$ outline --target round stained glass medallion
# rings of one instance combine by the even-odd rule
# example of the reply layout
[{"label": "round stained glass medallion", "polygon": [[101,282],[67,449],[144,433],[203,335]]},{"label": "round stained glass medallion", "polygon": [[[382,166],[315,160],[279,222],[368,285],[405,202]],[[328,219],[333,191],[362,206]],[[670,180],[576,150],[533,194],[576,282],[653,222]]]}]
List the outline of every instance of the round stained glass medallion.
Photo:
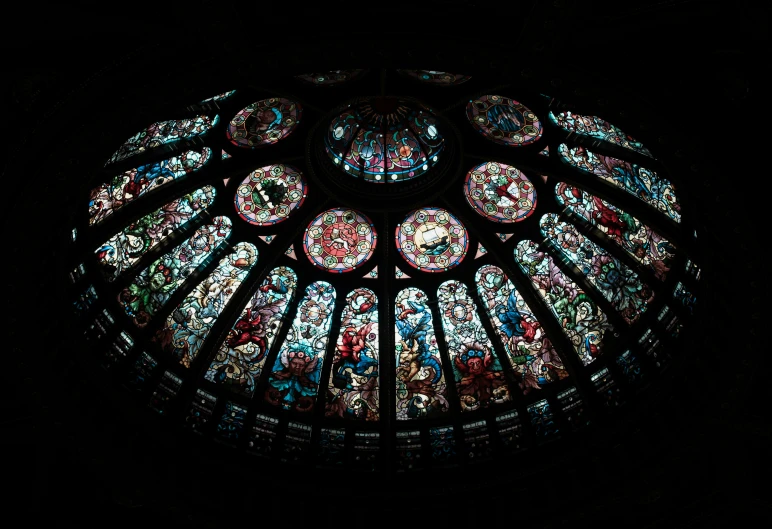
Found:
[{"label": "round stained glass medallion", "polygon": [[228,140],[234,145],[244,148],[255,148],[273,144],[290,135],[298,125],[302,112],[300,104],[285,98],[271,98],[258,101],[249,105],[240,111],[230,120],[226,133]]},{"label": "round stained glass medallion", "polygon": [[536,142],[541,138],[543,130],[541,122],[535,114],[524,105],[512,99],[498,95],[483,95],[477,99],[469,101],[466,108],[466,114],[469,121],[475,129],[487,138],[497,143],[510,146],[522,146]]},{"label": "round stained glass medallion", "polygon": [[397,249],[406,261],[414,268],[427,272],[440,272],[448,270],[460,264],[468,251],[468,238],[467,231],[459,221],[445,209],[433,207],[427,207],[412,211],[396,229],[396,239]]},{"label": "round stained glass medallion", "polygon": [[536,193],[534,185],[523,173],[513,166],[496,162],[489,162],[478,165],[467,173],[464,185],[464,193],[468,202],[477,213],[495,222],[511,223],[523,220],[532,214],[536,205]]},{"label": "round stained glass medallion", "polygon": [[234,200],[236,209],[240,217],[251,224],[263,226],[277,223],[287,219],[294,210],[302,205],[306,197],[307,193],[305,180],[301,172],[293,167],[277,164],[259,168],[251,172],[238,187]]},{"label": "round stained glass medallion", "polygon": [[366,216],[354,210],[339,208],[325,211],[316,217],[310,224],[306,230],[304,238],[304,250],[310,261],[317,267],[327,271],[340,273],[352,271],[367,262],[375,250],[377,237],[373,224]]}]

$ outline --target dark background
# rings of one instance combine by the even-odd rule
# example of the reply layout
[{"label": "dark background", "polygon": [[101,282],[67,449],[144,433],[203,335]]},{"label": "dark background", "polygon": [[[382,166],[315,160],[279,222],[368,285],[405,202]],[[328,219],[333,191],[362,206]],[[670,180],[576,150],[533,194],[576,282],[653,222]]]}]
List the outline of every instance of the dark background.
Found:
[{"label": "dark background", "polygon": [[[5,18],[3,91],[6,270],[5,292],[10,292],[4,324],[0,417],[5,509],[30,522],[49,520],[56,526],[127,525],[156,522],[189,527],[213,527],[233,523],[311,523],[357,525],[375,522],[509,524],[525,527],[566,527],[585,524],[637,527],[724,527],[772,519],[770,501],[762,491],[769,463],[768,352],[762,318],[768,290],[762,226],[768,183],[761,129],[765,107],[758,105],[768,30],[767,13],[751,2],[559,1],[551,2],[427,2],[425,6],[386,4],[368,7],[341,2],[301,9],[292,2],[246,7],[201,1],[187,2],[176,12],[160,12],[157,6],[108,4],[26,5]],[[276,476],[234,455],[230,461],[212,457],[206,445],[176,431],[132,403],[129,396],[105,386],[77,361],[78,351],[63,325],[62,246],[71,225],[70,197],[82,197],[86,183],[60,177],[79,164],[88,167],[88,146],[68,157],[60,149],[71,130],[84,137],[77,115],[106,111],[104,87],[114,89],[117,108],[158,81],[142,75],[168,63],[178,69],[187,56],[213,57],[236,48],[250,67],[322,69],[336,57],[371,56],[372,64],[397,65],[405,49],[421,49],[428,68],[459,72],[499,68],[510,76],[522,71],[546,79],[555,91],[632,90],[641,96],[625,101],[632,114],[654,106],[663,117],[653,137],[691,167],[690,190],[699,208],[703,279],[695,320],[689,328],[681,361],[645,407],[631,404],[626,417],[562,445],[538,473],[483,474],[460,468],[452,480],[405,476],[402,482],[369,484],[294,470],[292,476]],[[146,98],[132,119],[149,123],[163,105],[186,91],[184,79],[176,86],[156,86],[158,98]]]}]

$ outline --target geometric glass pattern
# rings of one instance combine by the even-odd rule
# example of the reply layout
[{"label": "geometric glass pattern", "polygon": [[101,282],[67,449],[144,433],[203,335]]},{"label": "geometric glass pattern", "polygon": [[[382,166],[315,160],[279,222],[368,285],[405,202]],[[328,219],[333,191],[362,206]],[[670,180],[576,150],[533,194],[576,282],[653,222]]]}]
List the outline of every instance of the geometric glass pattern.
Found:
[{"label": "geometric glass pattern", "polygon": [[362,265],[371,257],[376,247],[377,237],[372,222],[359,212],[349,209],[335,208],[321,213],[312,221],[306,230],[303,243],[305,252],[310,261],[317,267],[326,271],[338,273],[349,272]]},{"label": "geometric glass pattern", "polygon": [[464,186],[464,193],[467,201],[477,213],[493,221],[504,223],[518,222],[526,218],[536,209],[536,194],[534,186],[524,174],[514,167],[505,164],[494,162],[486,162],[468,171]]},{"label": "geometric glass pattern", "polygon": [[467,232],[458,220],[446,210],[434,207],[427,207],[411,212],[397,228],[396,233],[396,241],[398,251],[411,267],[426,272],[442,272],[450,269],[460,264],[467,252],[469,243]]},{"label": "geometric glass pattern", "polygon": [[262,226],[278,223],[286,219],[292,211],[301,206],[307,195],[305,180],[301,172],[293,167],[280,164],[276,164],[255,169],[244,179],[236,191],[235,202],[236,210],[241,218],[251,224]]}]

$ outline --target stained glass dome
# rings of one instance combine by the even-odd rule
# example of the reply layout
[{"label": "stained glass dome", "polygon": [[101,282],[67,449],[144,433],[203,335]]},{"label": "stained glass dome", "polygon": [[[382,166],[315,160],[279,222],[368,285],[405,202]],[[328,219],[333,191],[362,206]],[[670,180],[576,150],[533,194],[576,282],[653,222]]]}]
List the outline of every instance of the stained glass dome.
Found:
[{"label": "stained glass dome", "polygon": [[398,68],[368,69],[342,64],[339,70],[289,72],[272,87],[234,83],[196,94],[186,106],[164,108],[136,130],[120,130],[122,140],[99,153],[100,168],[90,179],[71,230],[73,313],[105,372],[151,412],[258,461],[399,474],[491,462],[587,429],[632,401],[673,362],[682,328],[690,322],[698,294],[700,267],[686,182],[661,161],[657,143],[631,119],[580,98],[558,97],[537,82],[502,83],[493,75]]}]

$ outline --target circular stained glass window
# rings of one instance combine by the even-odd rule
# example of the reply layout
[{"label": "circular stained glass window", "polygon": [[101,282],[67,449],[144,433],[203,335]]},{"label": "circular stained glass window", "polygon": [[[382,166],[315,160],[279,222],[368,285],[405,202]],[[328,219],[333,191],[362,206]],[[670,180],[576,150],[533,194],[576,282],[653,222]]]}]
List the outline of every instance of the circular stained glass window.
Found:
[{"label": "circular stained glass window", "polygon": [[349,272],[369,261],[376,247],[377,236],[373,224],[362,214],[353,210],[338,208],[328,210],[322,213],[313,220],[305,231],[304,250],[307,256],[314,265],[327,271],[340,273]]},{"label": "circular stained glass window", "polygon": [[285,98],[278,97],[261,100],[253,103],[240,110],[230,121],[225,135],[233,145],[244,148],[255,148],[273,144],[290,135],[295,129],[299,123],[302,112],[302,108],[300,104]]},{"label": "circular stained glass window", "polygon": [[459,265],[466,255],[468,248],[468,238],[466,230],[458,220],[445,209],[434,207],[425,207],[410,213],[396,229],[397,249],[407,263],[414,268],[426,272],[442,272]]},{"label": "circular stained glass window", "polygon": [[542,126],[541,122],[534,112],[518,101],[499,95],[483,95],[475,99],[469,101],[466,108],[466,114],[469,121],[475,129],[486,138],[496,143],[511,146],[524,146],[538,141],[542,135]]},{"label": "circular stained glass window", "polygon": [[507,223],[522,221],[535,211],[536,203],[536,194],[535,187],[527,177],[515,167],[495,162],[488,162],[479,165],[468,172],[466,176],[464,191],[466,199],[476,212],[496,222]]},{"label": "circular stained glass window", "polygon": [[293,167],[280,164],[255,169],[245,178],[237,189],[235,199],[236,210],[242,219],[252,224],[263,226],[277,223],[287,219],[293,210],[301,206],[306,197],[306,182],[301,172]]}]

